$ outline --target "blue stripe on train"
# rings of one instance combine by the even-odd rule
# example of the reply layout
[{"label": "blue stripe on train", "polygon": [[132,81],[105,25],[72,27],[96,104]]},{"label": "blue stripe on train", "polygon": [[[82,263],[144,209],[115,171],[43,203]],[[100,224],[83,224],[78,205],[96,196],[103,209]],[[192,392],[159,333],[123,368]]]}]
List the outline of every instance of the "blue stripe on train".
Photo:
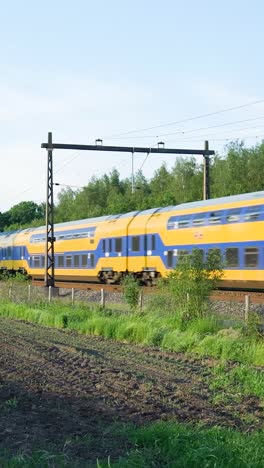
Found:
[{"label": "blue stripe on train", "polygon": [[[148,258],[155,257],[160,257],[166,269],[170,269],[176,267],[177,255],[173,256],[172,266],[167,266],[168,251],[181,250],[190,251],[194,249],[203,249],[206,253],[209,249],[216,248],[220,249],[223,256],[226,248],[233,248],[237,247],[239,250],[239,266],[232,269],[247,269],[250,270],[256,268],[264,269],[264,241],[231,242],[204,244],[196,244],[180,245],[176,244],[172,245],[164,245],[159,235],[155,233],[155,250],[152,250]],[[58,256],[63,254],[64,260],[64,264],[66,264],[66,255],[94,255],[94,266],[83,267],[79,266],[63,267],[63,269],[87,269],[96,268],[98,261],[103,258],[112,258],[114,259],[120,257],[119,253],[113,252],[103,252],[102,248],[103,240],[101,240],[95,250],[75,251],[66,251],[62,254],[55,254],[55,267],[58,268]],[[11,258],[4,258],[7,260],[22,260],[21,256],[28,264],[31,268],[35,268],[31,257],[41,257],[45,256],[38,253],[32,253],[30,255],[26,246],[17,246],[12,248],[12,253]],[[244,249],[248,247],[255,247],[259,249],[258,263],[258,267],[245,267],[243,248]],[[132,237],[134,236],[128,236],[128,257],[142,257],[146,255],[144,240],[144,236],[140,236],[140,246],[139,251],[135,252],[131,251]],[[127,240],[125,236],[122,240],[122,249],[121,256],[122,258],[126,257],[127,247]],[[0,261],[4,259],[0,255]],[[227,268],[232,270],[231,266]]]}]

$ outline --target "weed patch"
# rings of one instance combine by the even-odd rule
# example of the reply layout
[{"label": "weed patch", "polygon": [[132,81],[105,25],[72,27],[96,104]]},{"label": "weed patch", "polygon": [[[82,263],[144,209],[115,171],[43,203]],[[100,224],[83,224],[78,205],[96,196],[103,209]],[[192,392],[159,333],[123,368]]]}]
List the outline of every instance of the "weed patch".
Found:
[{"label": "weed patch", "polygon": [[138,428],[127,428],[126,431],[134,446],[127,456],[121,459],[117,462],[111,462],[111,456],[104,462],[98,462],[97,466],[101,468],[105,468],[110,466],[114,468],[135,467],[142,467],[146,468],[155,467],[195,468],[199,467],[218,468],[238,467],[243,468],[259,468],[263,467],[264,448],[264,432],[252,434],[242,434],[237,431],[213,427],[209,429],[202,426],[195,426],[187,425],[171,422],[161,422],[148,427]]}]

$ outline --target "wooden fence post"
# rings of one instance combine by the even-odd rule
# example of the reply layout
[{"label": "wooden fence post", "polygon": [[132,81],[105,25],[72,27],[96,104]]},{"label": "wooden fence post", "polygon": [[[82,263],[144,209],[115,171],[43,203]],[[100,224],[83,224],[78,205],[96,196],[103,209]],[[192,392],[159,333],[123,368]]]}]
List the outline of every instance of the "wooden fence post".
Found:
[{"label": "wooden fence post", "polygon": [[250,297],[247,295],[245,295],[245,317],[244,315],[245,321],[248,321],[249,315],[250,301]]},{"label": "wooden fence post", "polygon": [[49,304],[51,302],[52,292],[52,286],[49,286],[48,294],[48,298]]},{"label": "wooden fence post", "polygon": [[138,306],[140,310],[142,310],[143,304],[143,291],[140,291],[139,294]]},{"label": "wooden fence post", "polygon": [[100,303],[102,308],[105,308],[105,291],[102,287],[101,290],[101,299]]},{"label": "wooden fence post", "polygon": [[11,300],[12,296],[12,287],[11,286],[9,287],[8,296],[9,300]]},{"label": "wooden fence post", "polygon": [[31,300],[31,286],[29,283],[28,288],[28,302],[32,301]]},{"label": "wooden fence post", "polygon": [[73,287],[72,289],[71,299],[72,301],[72,306],[74,304],[75,296],[75,291]]}]

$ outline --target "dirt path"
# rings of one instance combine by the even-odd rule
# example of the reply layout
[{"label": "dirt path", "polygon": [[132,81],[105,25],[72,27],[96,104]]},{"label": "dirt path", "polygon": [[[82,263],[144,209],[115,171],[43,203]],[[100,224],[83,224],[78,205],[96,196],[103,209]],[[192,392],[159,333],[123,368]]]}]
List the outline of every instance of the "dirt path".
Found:
[{"label": "dirt path", "polygon": [[244,398],[239,403],[233,402],[226,407],[222,405],[212,405],[208,380],[215,362],[210,359],[189,358],[183,354],[167,353],[154,349],[107,341],[101,338],[79,335],[12,320],[0,318],[0,449],[7,448],[16,453],[20,450],[26,452],[38,448],[62,452],[80,460],[93,460],[107,456],[111,446],[111,455],[117,456],[125,452],[124,441],[116,439],[109,428],[115,422],[132,422],[140,424],[161,419],[175,418],[179,421],[189,421],[245,428],[245,414],[255,417],[259,427],[263,427],[264,417],[257,398]]}]

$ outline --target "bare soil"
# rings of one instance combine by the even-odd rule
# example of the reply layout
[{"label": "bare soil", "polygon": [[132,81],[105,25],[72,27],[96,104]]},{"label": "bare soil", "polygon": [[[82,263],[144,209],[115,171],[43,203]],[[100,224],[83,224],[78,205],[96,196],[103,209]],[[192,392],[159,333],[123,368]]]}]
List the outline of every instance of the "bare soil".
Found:
[{"label": "bare soil", "polygon": [[114,425],[131,422],[139,425],[160,420],[174,419],[184,422],[202,422],[208,425],[219,425],[232,427],[247,431],[263,427],[264,418],[263,409],[257,397],[242,397],[239,402],[231,401],[225,404],[212,404],[212,392],[209,388],[209,381],[215,361],[211,359],[201,359],[184,354],[163,352],[158,349],[142,347],[114,342],[97,337],[79,335],[75,333],[47,328],[25,322],[0,318],[0,452],[7,450],[11,453],[29,453],[36,449],[48,450],[54,453],[65,453],[75,466],[94,466],[97,458],[105,458],[110,454],[112,460],[124,454],[129,447],[126,439],[115,436]]}]

